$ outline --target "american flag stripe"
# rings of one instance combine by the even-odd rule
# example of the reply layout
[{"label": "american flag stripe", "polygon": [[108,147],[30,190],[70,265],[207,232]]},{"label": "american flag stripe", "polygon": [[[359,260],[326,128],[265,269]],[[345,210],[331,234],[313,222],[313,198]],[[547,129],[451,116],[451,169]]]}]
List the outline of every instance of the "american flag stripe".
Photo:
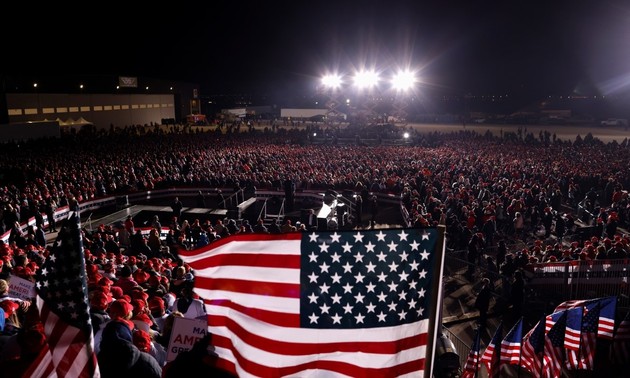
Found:
[{"label": "american flag stripe", "polygon": [[518,364],[520,359],[521,347],[520,343],[509,343],[509,345],[503,345],[502,343],[501,350],[501,360],[505,362],[509,362],[511,364]]},{"label": "american flag stripe", "polygon": [[315,375],[359,377],[363,376],[388,377],[423,374],[429,332],[428,309],[429,288],[434,281],[428,268],[435,254],[430,252],[437,238],[424,230],[375,230],[358,232],[267,234],[243,234],[221,239],[198,251],[182,251],[179,256],[195,270],[195,291],[204,301],[208,315],[208,329],[213,335],[213,344],[219,357],[219,365],[240,376],[305,376],[308,371]]},{"label": "american flag stripe", "polygon": [[57,378],[58,376],[52,358],[50,350],[46,344],[42,349],[38,355],[35,360],[22,375],[23,377],[36,378]]}]

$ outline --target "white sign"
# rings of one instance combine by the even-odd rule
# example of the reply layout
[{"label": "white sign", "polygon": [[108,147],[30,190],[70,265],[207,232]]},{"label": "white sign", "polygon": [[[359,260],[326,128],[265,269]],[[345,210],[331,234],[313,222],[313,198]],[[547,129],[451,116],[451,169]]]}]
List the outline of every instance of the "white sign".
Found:
[{"label": "white sign", "polygon": [[175,317],[171,335],[168,347],[166,360],[171,361],[175,359],[180,352],[187,351],[191,349],[198,340],[206,336],[208,329],[207,321],[204,320]]},{"label": "white sign", "polygon": [[15,297],[26,300],[30,300],[35,297],[35,283],[17,276],[12,275],[9,280],[9,290],[8,292],[9,296]]}]

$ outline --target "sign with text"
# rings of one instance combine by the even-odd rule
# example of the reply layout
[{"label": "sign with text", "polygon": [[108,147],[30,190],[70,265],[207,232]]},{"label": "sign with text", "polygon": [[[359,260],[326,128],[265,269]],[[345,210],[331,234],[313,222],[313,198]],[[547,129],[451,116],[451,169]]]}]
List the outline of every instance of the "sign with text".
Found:
[{"label": "sign with text", "polygon": [[35,297],[35,283],[17,276],[12,275],[9,280],[9,290],[8,292],[9,296],[15,297],[26,300],[30,300]]},{"label": "sign with text", "polygon": [[176,317],[174,320],[173,327],[168,347],[166,360],[171,361],[175,359],[180,352],[187,351],[191,349],[196,342],[206,336],[208,329],[207,320],[191,319]]},{"label": "sign with text", "polygon": [[128,77],[120,76],[119,79],[119,87],[137,88],[138,86],[138,78],[136,77]]}]

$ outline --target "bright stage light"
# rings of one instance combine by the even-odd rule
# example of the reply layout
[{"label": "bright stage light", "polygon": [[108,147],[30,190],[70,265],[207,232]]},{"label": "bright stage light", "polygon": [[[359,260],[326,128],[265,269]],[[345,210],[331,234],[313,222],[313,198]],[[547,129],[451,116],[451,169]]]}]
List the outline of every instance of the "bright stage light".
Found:
[{"label": "bright stage light", "polygon": [[330,75],[325,75],[322,79],[322,84],[326,87],[330,88],[335,89],[340,87],[342,83],[341,76],[340,76],[336,74],[328,74]]},{"label": "bright stage light", "polygon": [[360,89],[364,89],[373,87],[377,85],[379,80],[378,74],[374,71],[362,71],[356,73],[354,77],[354,84]]},{"label": "bright stage light", "polygon": [[415,74],[410,71],[400,71],[395,74],[392,80],[392,85],[395,90],[404,91],[411,89],[414,85],[416,81]]}]

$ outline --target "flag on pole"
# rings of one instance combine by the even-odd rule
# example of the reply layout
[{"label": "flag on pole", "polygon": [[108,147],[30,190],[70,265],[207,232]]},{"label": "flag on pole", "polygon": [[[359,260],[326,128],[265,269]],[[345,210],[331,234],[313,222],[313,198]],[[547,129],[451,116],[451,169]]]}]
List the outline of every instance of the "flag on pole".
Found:
[{"label": "flag on pole", "polygon": [[564,360],[564,335],[566,327],[567,311],[562,311],[560,316],[545,337],[545,343],[543,355],[544,356],[543,365],[543,378],[555,378],[560,377]]},{"label": "flag on pole", "polygon": [[500,348],[502,337],[503,332],[502,327],[502,321],[498,326],[493,337],[488,345],[485,350],[482,356],[480,361],[485,364],[487,372],[489,377],[500,377],[500,366],[501,362],[500,357],[501,350]]},{"label": "flag on pole", "polygon": [[69,378],[89,378],[100,377],[94,346],[92,328],[89,314],[86,273],[83,246],[78,209],[78,204],[73,203],[68,218],[58,235],[57,243],[36,276],[36,300],[51,356],[42,355],[35,363],[34,370],[46,371],[48,364],[52,363],[57,376]]},{"label": "flag on pole", "polygon": [[542,374],[542,364],[544,347],[545,331],[545,320],[544,316],[536,325],[523,339],[522,344],[523,342],[521,365],[522,366],[533,374],[535,378],[540,378]]},{"label": "flag on pole", "polygon": [[612,344],[610,348],[610,359],[616,364],[621,366],[630,364],[630,312],[628,312],[623,320],[620,321],[615,332]]},{"label": "flag on pole", "polygon": [[[580,342],[580,347],[576,350],[568,350],[566,357],[567,360],[566,365],[569,370],[594,370],[594,360],[596,347],[599,313],[599,302],[593,302],[585,305],[583,318],[581,323]],[[567,319],[570,319],[572,308],[569,312]],[[567,320],[567,333],[569,326],[569,321]]]},{"label": "flag on pole", "polygon": [[505,363],[518,365],[520,363],[521,353],[522,332],[523,322],[522,316],[519,320],[512,328],[506,336],[501,342],[501,351],[500,360]]},{"label": "flag on pole", "polygon": [[616,313],[617,297],[615,296],[610,296],[600,300],[600,309],[597,334],[599,338],[602,338],[612,340],[615,322]]},{"label": "flag on pole", "polygon": [[566,349],[574,351],[579,351],[580,347],[581,333],[582,326],[583,308],[581,307],[576,307],[568,310],[567,311],[566,330],[565,332],[564,345]]},{"label": "flag on pole", "polygon": [[347,376],[430,376],[431,357],[436,335],[435,319],[438,315],[442,270],[442,251],[436,249],[439,244],[443,250],[443,232],[435,228],[421,229],[401,229],[273,234],[239,234],[222,239],[198,250],[180,252],[180,256],[195,272],[195,291],[204,301],[208,315],[208,326],[219,361],[219,366],[241,377],[266,376],[342,375]]},{"label": "flag on pole", "polygon": [[461,378],[477,378],[479,366],[480,334],[479,329],[475,330],[475,334],[471,348],[466,361],[465,366],[462,373]]},{"label": "flag on pole", "polygon": [[548,333],[556,322],[564,315],[564,310],[560,310],[546,316],[545,319],[545,333]]}]

